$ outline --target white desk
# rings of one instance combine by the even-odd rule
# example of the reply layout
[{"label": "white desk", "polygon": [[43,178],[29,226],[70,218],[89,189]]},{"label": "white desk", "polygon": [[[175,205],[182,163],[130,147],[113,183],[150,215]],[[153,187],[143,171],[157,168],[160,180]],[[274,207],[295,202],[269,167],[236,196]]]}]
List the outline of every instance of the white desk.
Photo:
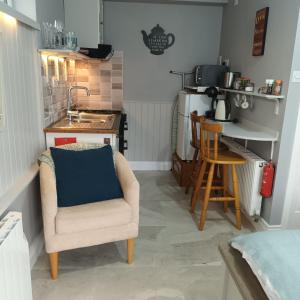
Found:
[{"label": "white desk", "polygon": [[277,143],[279,136],[279,132],[270,129],[260,125],[254,123],[245,119],[241,119],[239,123],[220,122],[223,126],[223,130],[222,135],[227,137],[241,139],[245,140],[245,148],[247,148],[247,144],[248,140],[259,141],[271,142],[272,144],[271,153],[270,158],[273,159],[274,145],[276,141]]},{"label": "white desk", "polygon": [[276,142],[278,139],[278,133],[265,130],[259,130],[258,128],[254,128],[245,124],[241,123],[222,123],[223,127],[223,135],[234,138],[248,140],[263,141]]}]

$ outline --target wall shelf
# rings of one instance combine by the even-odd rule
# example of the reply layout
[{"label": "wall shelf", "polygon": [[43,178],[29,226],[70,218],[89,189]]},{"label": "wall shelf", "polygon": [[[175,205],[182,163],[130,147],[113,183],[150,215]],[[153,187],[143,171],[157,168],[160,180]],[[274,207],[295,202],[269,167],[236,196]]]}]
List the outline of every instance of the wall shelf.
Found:
[{"label": "wall shelf", "polygon": [[273,101],[275,103],[275,107],[274,114],[278,115],[279,113],[279,106],[280,100],[284,100],[286,96],[282,95],[278,96],[274,95],[269,95],[256,92],[248,92],[239,90],[229,89],[220,88],[220,91],[227,92],[232,94],[245,95],[245,96],[250,98],[251,103],[250,107],[253,108],[254,97],[259,98],[260,98],[263,100],[269,101]]},{"label": "wall shelf", "polygon": [[87,56],[76,51],[64,49],[38,49],[38,50],[42,55],[51,56],[55,56],[59,57],[68,58],[76,60],[86,60],[91,59],[91,58]]}]

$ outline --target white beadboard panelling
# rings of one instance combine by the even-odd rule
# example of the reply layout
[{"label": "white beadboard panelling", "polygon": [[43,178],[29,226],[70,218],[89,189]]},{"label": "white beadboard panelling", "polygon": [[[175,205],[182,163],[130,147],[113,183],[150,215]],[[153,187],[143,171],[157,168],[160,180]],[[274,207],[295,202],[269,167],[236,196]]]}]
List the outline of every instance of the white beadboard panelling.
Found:
[{"label": "white beadboard panelling", "polygon": [[41,91],[39,85],[39,70],[37,52],[37,32],[24,24],[17,22],[8,22],[3,15],[0,14],[0,26],[2,34],[2,39],[0,47],[0,63],[3,73],[2,80],[3,92],[2,90],[5,109],[5,128],[0,133],[0,196],[4,194],[16,181],[28,171],[35,162],[43,147],[43,137],[40,113],[40,103]]},{"label": "white beadboard panelling", "polygon": [[154,164],[159,165],[159,162],[167,162],[171,161],[171,124],[173,103],[168,101],[162,102],[150,102],[124,101],[124,108],[127,114],[128,122],[128,130],[126,137],[128,141],[128,151],[125,152],[128,160],[132,162],[157,162]]}]

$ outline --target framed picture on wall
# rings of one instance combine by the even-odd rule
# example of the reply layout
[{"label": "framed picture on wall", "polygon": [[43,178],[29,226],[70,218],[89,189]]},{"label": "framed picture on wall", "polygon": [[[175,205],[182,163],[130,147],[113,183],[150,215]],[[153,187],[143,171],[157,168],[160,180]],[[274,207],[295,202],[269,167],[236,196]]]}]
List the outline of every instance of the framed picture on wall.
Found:
[{"label": "framed picture on wall", "polygon": [[257,11],[256,15],[254,36],[253,45],[252,55],[255,56],[260,56],[264,55],[265,45],[268,21],[269,11],[269,7],[266,7],[262,9]]}]

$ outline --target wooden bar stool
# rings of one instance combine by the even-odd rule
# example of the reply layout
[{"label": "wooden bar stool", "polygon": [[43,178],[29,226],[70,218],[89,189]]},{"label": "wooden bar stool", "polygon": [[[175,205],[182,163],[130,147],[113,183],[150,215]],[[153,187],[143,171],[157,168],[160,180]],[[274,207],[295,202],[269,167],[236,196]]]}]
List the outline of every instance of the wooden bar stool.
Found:
[{"label": "wooden bar stool", "polygon": [[[200,171],[196,182],[192,200],[191,212],[194,212],[196,204],[201,188],[203,185],[206,170],[209,170],[206,182],[201,214],[200,219],[199,228],[202,232],[204,228],[207,210],[209,201],[224,202],[224,211],[227,212],[227,205],[229,201],[234,202],[236,213],[236,226],[240,231],[241,227],[240,204],[237,173],[236,169],[236,165],[241,165],[247,163],[244,158],[237,154],[228,150],[224,151],[219,151],[219,137],[222,131],[222,125],[218,123],[211,123],[206,121],[201,124],[200,151],[202,156],[201,160],[202,160]],[[222,186],[213,185],[214,174],[217,167],[220,167],[222,174]],[[229,194],[228,183],[228,169],[230,165],[232,169],[233,195]],[[222,196],[216,195],[210,195],[213,190],[221,190],[223,195]]]},{"label": "wooden bar stool", "polygon": [[[185,192],[187,195],[192,184],[194,186],[200,170],[201,162],[200,142],[201,130],[201,124],[205,122],[207,120],[206,116],[202,115],[198,116],[197,111],[193,111],[190,115],[191,123],[192,139],[190,143],[191,145],[194,149],[194,153],[192,163],[192,170],[191,175],[187,184]],[[228,148],[225,144],[221,143],[220,142],[219,147],[220,151],[224,151],[229,149]],[[214,179],[218,180],[217,178]]]}]

